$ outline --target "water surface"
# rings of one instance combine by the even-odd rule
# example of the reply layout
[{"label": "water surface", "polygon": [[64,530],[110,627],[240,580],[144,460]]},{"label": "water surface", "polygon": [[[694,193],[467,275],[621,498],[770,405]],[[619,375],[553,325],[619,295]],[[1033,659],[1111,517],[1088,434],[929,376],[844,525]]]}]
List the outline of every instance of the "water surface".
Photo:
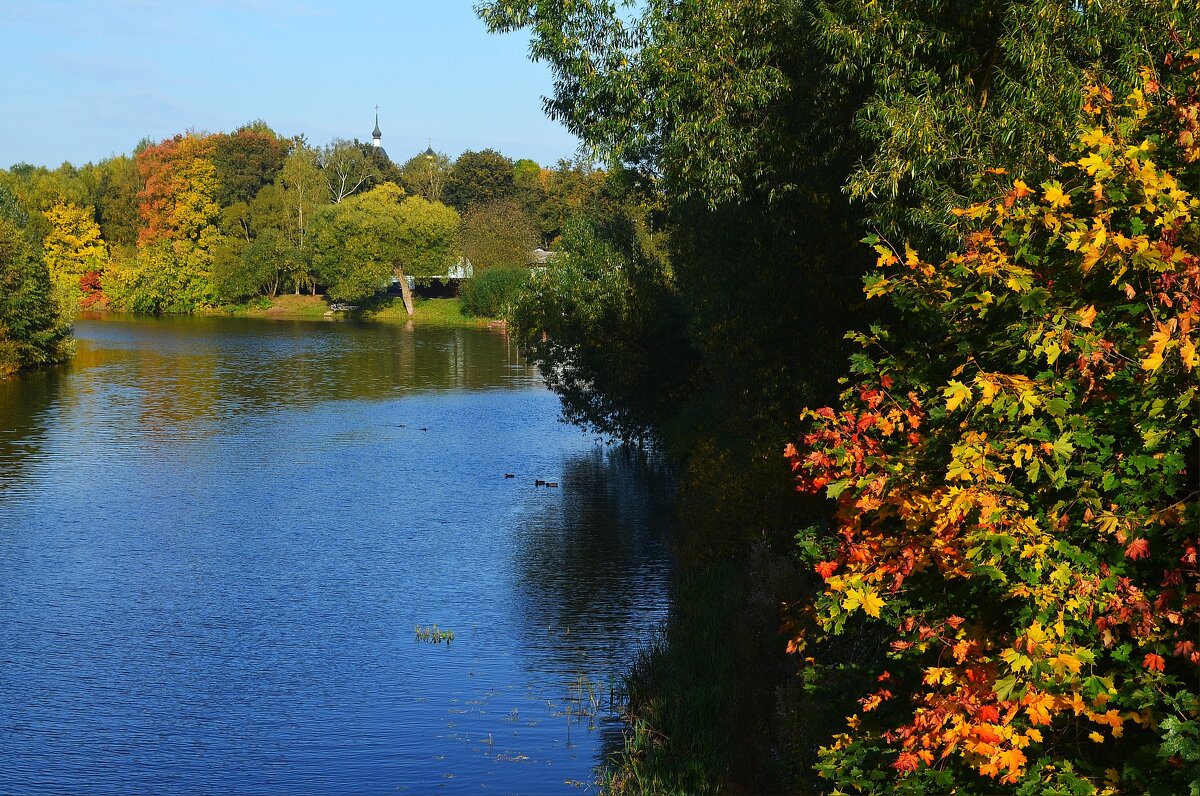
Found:
[{"label": "water surface", "polygon": [[[611,684],[666,614],[669,564],[661,529],[671,495],[666,475],[557,421],[558,405],[503,335],[492,331],[206,318],[80,321],[78,356],[70,366],[0,382],[0,793],[586,792],[618,724],[606,707]],[[416,641],[413,627],[435,624],[456,634],[450,645]],[[557,490],[533,486],[535,478],[559,482]]]}]

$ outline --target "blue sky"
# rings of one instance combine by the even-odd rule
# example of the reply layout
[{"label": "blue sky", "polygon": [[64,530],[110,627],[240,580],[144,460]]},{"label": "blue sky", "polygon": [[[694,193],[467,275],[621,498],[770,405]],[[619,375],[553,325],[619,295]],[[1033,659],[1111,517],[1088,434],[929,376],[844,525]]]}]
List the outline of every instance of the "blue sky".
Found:
[{"label": "blue sky", "polygon": [[326,0],[105,0],[0,0],[0,168],[23,162],[54,167],[66,160],[79,165],[131,150],[145,136],[157,141],[186,130],[223,131],[260,117],[282,135],[306,134],[310,142],[321,145],[336,137],[369,140],[377,104],[385,149],[399,163],[428,145],[455,157],[465,149],[495,148],[514,158],[528,157],[547,165],[574,154],[579,141],[543,115],[541,97],[551,91],[550,69],[527,59],[528,39],[524,34],[489,35],[472,10],[473,0],[381,0],[355,3]]}]

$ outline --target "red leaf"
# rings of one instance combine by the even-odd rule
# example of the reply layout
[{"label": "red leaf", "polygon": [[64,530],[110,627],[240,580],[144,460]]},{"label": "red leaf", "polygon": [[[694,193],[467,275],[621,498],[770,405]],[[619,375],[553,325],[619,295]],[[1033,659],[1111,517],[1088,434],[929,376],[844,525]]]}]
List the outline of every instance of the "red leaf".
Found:
[{"label": "red leaf", "polygon": [[1149,553],[1149,544],[1147,540],[1143,538],[1139,538],[1133,540],[1128,546],[1125,551],[1125,555],[1132,560],[1148,557]]},{"label": "red leaf", "polygon": [[837,562],[831,561],[817,563],[814,568],[817,573],[824,579],[827,579],[832,576],[839,566]]},{"label": "red leaf", "polygon": [[1165,661],[1159,654],[1150,653],[1145,655],[1143,663],[1146,668],[1151,671],[1163,672],[1165,667]]}]

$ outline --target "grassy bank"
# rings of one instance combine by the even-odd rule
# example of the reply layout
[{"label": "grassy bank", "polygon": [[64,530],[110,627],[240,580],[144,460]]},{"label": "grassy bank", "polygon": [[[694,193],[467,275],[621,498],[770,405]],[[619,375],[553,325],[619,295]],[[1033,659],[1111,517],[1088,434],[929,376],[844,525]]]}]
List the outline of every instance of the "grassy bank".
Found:
[{"label": "grassy bank", "polygon": [[392,323],[416,323],[426,325],[457,326],[485,326],[500,323],[494,319],[467,317],[462,312],[461,299],[455,298],[417,299],[413,317],[407,314],[401,298],[389,296],[363,306],[360,311],[350,313],[340,312],[328,316],[329,304],[323,296],[285,294],[272,299],[264,298],[246,303],[220,307],[214,312],[233,316],[287,319],[354,319]]}]

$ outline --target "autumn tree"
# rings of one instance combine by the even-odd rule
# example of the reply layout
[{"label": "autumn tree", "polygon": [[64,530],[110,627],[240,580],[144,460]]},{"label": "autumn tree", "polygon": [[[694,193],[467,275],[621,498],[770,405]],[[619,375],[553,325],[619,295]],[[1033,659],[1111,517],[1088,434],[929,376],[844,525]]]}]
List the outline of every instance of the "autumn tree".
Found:
[{"label": "autumn tree", "polygon": [[113,262],[105,274],[104,291],[116,305],[143,312],[189,312],[212,303],[216,299],[211,280],[212,254],[222,237],[217,223],[220,208],[215,198],[220,186],[213,158],[216,143],[213,137],[190,133],[141,147],[134,158],[145,186],[139,195],[139,209],[144,225],[139,233],[137,255],[133,261]]},{"label": "autumn tree", "polygon": [[50,230],[43,241],[43,255],[53,283],[55,296],[65,314],[69,315],[77,309],[81,298],[81,280],[85,274],[102,272],[108,259],[108,248],[101,236],[101,230],[94,218],[94,211],[71,204],[58,203],[43,214],[50,223]]},{"label": "autumn tree", "polygon": [[139,234],[139,244],[146,245],[162,240],[188,241],[199,244],[219,214],[216,196],[220,185],[215,164],[212,159],[216,143],[210,138],[191,133],[177,136],[144,149],[137,154],[136,162],[145,186],[139,195],[139,209],[144,225]]}]

